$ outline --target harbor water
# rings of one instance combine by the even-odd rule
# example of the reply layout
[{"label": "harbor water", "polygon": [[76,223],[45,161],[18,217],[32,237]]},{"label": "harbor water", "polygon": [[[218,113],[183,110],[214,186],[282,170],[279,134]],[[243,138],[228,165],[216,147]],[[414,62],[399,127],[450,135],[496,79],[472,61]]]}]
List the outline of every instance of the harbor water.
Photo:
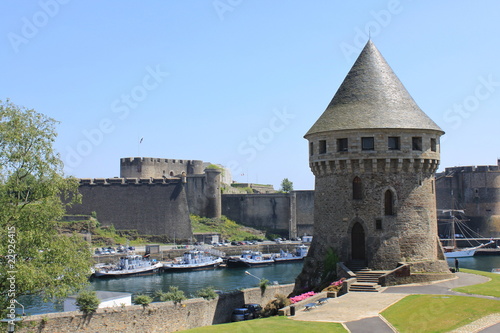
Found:
[{"label": "harbor water", "polygon": [[[183,290],[188,297],[195,295],[197,291],[205,287],[211,287],[216,290],[226,292],[238,289],[257,287],[260,278],[268,279],[271,284],[275,281],[280,284],[294,283],[295,277],[301,272],[303,262],[275,264],[267,266],[248,268],[220,268],[207,270],[186,272],[165,272],[151,275],[114,278],[92,278],[90,288],[94,290],[125,292],[136,294],[152,294],[157,290],[167,291],[169,286],[176,286]],[[495,255],[477,256],[467,258],[459,258],[459,267],[489,272],[494,268],[500,268],[500,256]],[[25,307],[27,314],[37,314],[63,311],[62,304],[44,303],[37,297],[24,297],[18,299]],[[450,267],[454,267],[454,258],[448,261]],[[246,270],[254,276],[245,274]]]}]

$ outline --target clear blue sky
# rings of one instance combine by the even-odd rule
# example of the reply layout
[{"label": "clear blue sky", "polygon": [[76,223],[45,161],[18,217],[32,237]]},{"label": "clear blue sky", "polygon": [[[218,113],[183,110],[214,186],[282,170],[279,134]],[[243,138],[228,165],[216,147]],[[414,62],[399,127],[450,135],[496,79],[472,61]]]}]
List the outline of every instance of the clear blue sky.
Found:
[{"label": "clear blue sky", "polygon": [[367,32],[417,103],[446,133],[442,141],[441,168],[462,165],[492,165],[500,155],[500,126],[500,1],[356,1],[172,0],[130,1],[62,0],[10,1],[0,2],[0,67],[0,99],[9,98],[16,104],[35,109],[60,121],[56,146],[66,164],[66,172],[77,177],[113,177],[119,175],[119,158],[136,156],[202,160],[231,167],[234,180],[272,184],[277,188],[284,177],[293,181],[295,189],[314,189],[314,178],[308,167],[307,141],[302,137],[325,109],[367,40]]}]

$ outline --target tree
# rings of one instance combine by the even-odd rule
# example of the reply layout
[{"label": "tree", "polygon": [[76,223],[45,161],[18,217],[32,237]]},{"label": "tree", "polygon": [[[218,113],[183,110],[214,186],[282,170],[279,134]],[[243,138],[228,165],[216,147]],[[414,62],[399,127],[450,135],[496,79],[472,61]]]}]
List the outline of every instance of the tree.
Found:
[{"label": "tree", "polygon": [[283,192],[288,193],[291,191],[293,191],[293,182],[289,181],[288,178],[286,178],[282,180],[281,185],[281,189],[279,189]]},{"label": "tree", "polygon": [[58,234],[55,224],[65,214],[65,206],[80,199],[77,194],[78,182],[76,178],[63,178],[62,161],[52,147],[56,137],[55,127],[56,121],[42,114],[15,105],[8,100],[0,103],[0,296],[0,309],[13,315],[15,302],[20,295],[41,294],[45,300],[64,297],[82,290],[88,283],[91,264],[91,255],[89,244],[77,235],[67,236]]},{"label": "tree", "polygon": [[153,300],[153,298],[148,295],[144,294],[139,294],[135,296],[133,302],[137,305],[142,305],[144,310]]},{"label": "tree", "polygon": [[94,313],[98,309],[100,302],[100,301],[95,291],[85,290],[84,290],[77,296],[75,304],[76,304],[80,311],[81,311],[86,315]]},{"label": "tree", "polygon": [[186,299],[184,292],[177,287],[175,286],[169,286],[169,291],[167,292],[158,291],[156,292],[156,296],[158,297],[161,302],[169,301],[173,301],[174,305],[178,303],[180,304],[182,301]]}]

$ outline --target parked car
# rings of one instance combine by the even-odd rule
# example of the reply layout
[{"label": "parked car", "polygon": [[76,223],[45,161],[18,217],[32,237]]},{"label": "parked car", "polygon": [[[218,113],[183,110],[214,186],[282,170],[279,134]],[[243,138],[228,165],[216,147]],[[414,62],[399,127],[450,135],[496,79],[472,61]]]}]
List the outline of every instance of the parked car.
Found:
[{"label": "parked car", "polygon": [[255,318],[259,318],[261,314],[262,308],[259,304],[249,303],[251,304],[245,304],[244,307],[248,309],[252,314],[252,319]]},{"label": "parked car", "polygon": [[246,320],[253,319],[253,315],[249,309],[247,308],[235,308],[232,313],[231,317],[231,321],[235,322],[242,321]]}]

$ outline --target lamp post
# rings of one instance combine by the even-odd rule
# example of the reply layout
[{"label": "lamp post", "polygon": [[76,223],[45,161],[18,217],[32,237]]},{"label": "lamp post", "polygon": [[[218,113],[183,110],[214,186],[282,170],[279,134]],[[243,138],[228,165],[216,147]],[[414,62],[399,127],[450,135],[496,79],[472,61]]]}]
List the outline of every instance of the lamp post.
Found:
[{"label": "lamp post", "polygon": [[254,275],[247,271],[245,271],[245,274],[253,277],[259,280],[259,282],[263,279],[261,278],[260,278]]},{"label": "lamp post", "polygon": [[[13,333],[15,332],[15,328],[16,322],[19,322],[23,320],[23,318],[19,317],[15,317],[14,319],[8,318],[0,320],[0,322],[6,322],[7,324],[7,333]],[[14,298],[13,302],[16,303],[22,307],[22,315],[23,317],[26,316],[24,309],[24,306],[16,300]]]}]

